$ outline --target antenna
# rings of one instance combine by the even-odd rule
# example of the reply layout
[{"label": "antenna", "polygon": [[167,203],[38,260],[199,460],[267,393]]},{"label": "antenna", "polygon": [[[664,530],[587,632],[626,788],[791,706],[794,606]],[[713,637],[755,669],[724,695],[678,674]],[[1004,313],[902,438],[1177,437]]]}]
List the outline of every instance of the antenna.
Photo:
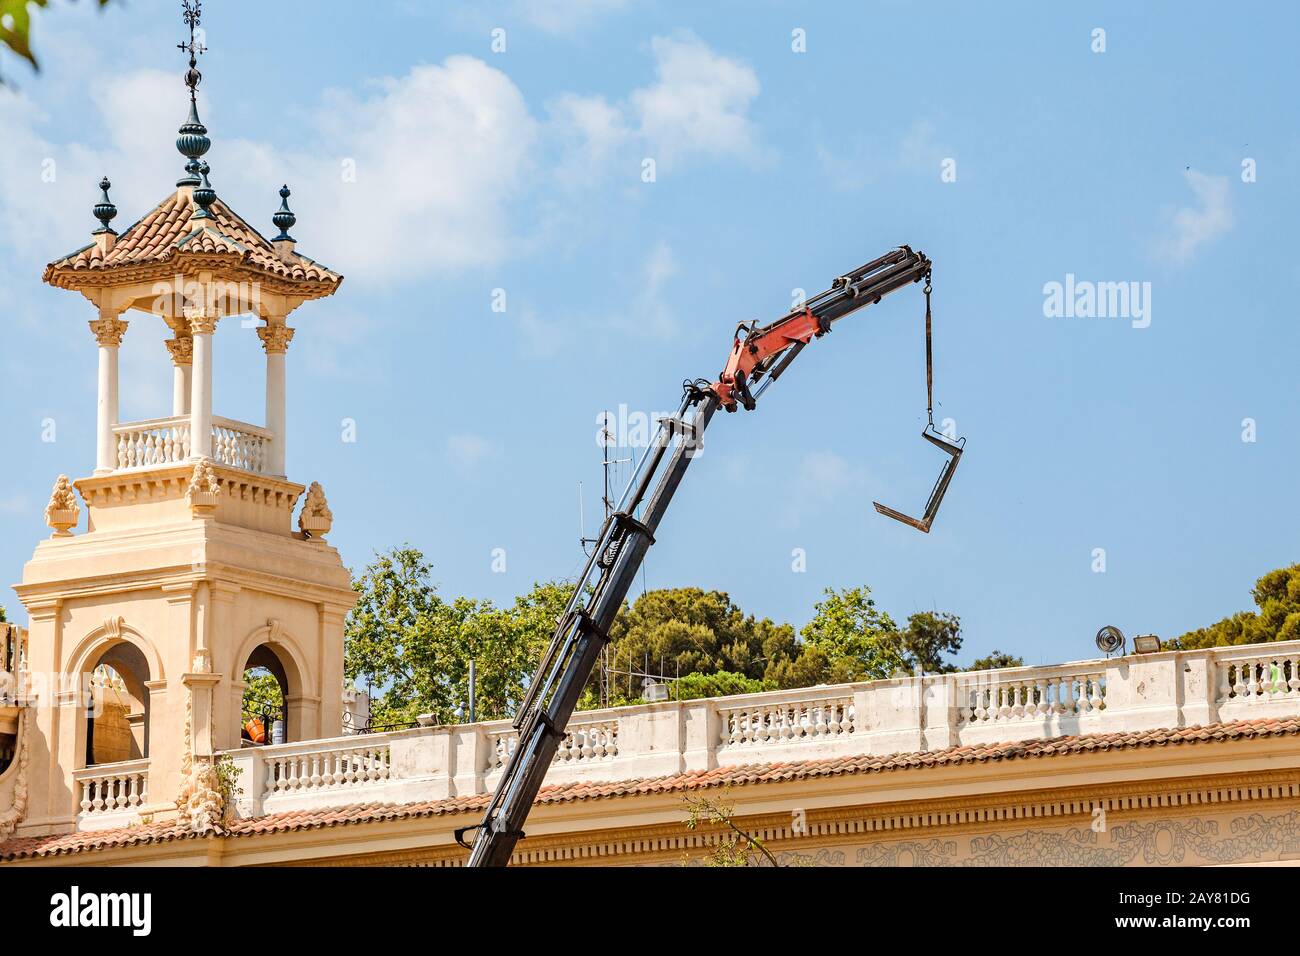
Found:
[{"label": "antenna", "polygon": [[[611,496],[611,468],[632,462],[634,458],[611,458],[611,449],[616,447],[616,437],[609,426],[612,413],[606,410],[601,417],[600,445],[602,450],[602,468],[603,490],[602,500],[604,512],[603,524],[608,521],[616,506]],[[610,706],[613,673],[609,646],[607,643],[601,652],[598,684],[601,707]],[[582,481],[578,481],[580,544],[585,556],[590,557],[588,546],[598,544],[601,538],[588,538],[585,533],[585,508]]]},{"label": "antenna", "polygon": [[[602,451],[603,494],[602,499],[604,511],[603,520],[607,520],[614,509],[615,505],[611,497],[611,466],[626,464],[632,461],[632,457],[624,458],[610,458],[610,449],[616,447],[615,442],[616,437],[609,427],[610,413],[607,409],[602,418],[604,424],[601,429],[600,440]],[[583,495],[583,484],[579,480],[580,534],[580,544],[584,553],[588,555],[587,546],[596,543],[599,539],[585,537],[585,527]]]}]

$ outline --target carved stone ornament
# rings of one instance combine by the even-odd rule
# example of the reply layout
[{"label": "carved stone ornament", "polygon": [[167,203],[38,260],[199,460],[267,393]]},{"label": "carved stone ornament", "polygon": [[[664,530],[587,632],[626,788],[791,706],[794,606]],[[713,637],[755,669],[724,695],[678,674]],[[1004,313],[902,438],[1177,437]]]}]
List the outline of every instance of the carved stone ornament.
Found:
[{"label": "carved stone ornament", "polygon": [[181,336],[179,335],[175,338],[166,340],[165,344],[175,366],[190,366],[193,362],[193,338],[187,335]]},{"label": "carved stone ornament", "polygon": [[8,839],[25,816],[29,798],[29,774],[30,752],[29,739],[31,735],[28,725],[29,710],[24,708],[19,712],[16,746],[17,750],[13,759],[17,766],[11,805],[0,813],[0,843]]},{"label": "carved stone ornament", "polygon": [[215,333],[218,322],[221,316],[215,309],[205,309],[197,307],[188,307],[183,310],[184,317],[188,320],[191,335],[210,335]]},{"label": "carved stone ornament", "polygon": [[88,325],[94,335],[99,346],[104,347],[119,347],[129,324],[115,316],[105,315],[98,319],[89,321]]},{"label": "carved stone ornament", "polygon": [[194,467],[186,494],[191,510],[199,514],[209,514],[217,507],[220,491],[220,481],[213,470],[210,459],[200,459]]},{"label": "carved stone ornament", "polygon": [[318,482],[313,482],[308,489],[298,521],[299,529],[310,537],[322,539],[331,530],[333,517],[322,489]]},{"label": "carved stone ornament", "polygon": [[196,756],[193,751],[193,694],[187,699],[182,770],[182,785],[176,801],[182,824],[196,833],[204,833],[218,828],[225,815],[225,807],[214,765],[214,758]]},{"label": "carved stone ornament", "polygon": [[268,325],[257,328],[257,333],[262,342],[267,354],[285,353],[296,329],[281,325]]},{"label": "carved stone ornament", "polygon": [[71,537],[71,529],[75,527],[79,520],[80,507],[77,503],[75,491],[67,475],[60,475],[55,482],[49,502],[44,512],[45,523],[55,531],[53,537]]}]

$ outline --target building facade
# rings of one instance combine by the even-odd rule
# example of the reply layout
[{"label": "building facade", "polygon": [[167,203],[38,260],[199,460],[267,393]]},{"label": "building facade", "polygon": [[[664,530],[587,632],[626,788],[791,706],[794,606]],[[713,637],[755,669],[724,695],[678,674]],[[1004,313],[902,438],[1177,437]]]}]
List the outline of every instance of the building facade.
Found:
[{"label": "building facade", "polygon": [[[334,518],[321,487],[289,478],[286,418],[289,317],[305,304],[338,291],[342,276],[296,251],[287,185],[270,220],[279,232],[270,240],[221,201],[203,157],[211,146],[193,94],[199,80],[190,43],[190,110],[177,138],[185,173],[155,208],[118,234],[107,178],[92,212],[99,224],[87,245],[49,264],[44,280],[85,297],[98,361],[97,444],[90,474],[56,478],[44,519],[53,533],[38,544],[17,588],[28,626],[0,625],[0,863],[7,865],[462,865],[467,855],[456,832],[477,822],[518,738],[508,721],[418,728],[390,733],[344,734],[354,702],[343,682],[343,624],[355,598],[349,574],[327,538]],[[788,865],[1198,865],[1293,862],[1300,859],[1300,641],[873,682],[586,712],[574,716],[514,857],[516,865],[705,864],[740,833],[756,863]],[[213,405],[213,334],[237,316],[253,325],[264,354],[265,421],[256,425],[218,417]],[[124,335],[157,335],[173,361],[172,410],[143,422],[119,421],[118,348]],[[243,703],[253,672],[276,686],[281,707],[269,724],[246,720]]]}]

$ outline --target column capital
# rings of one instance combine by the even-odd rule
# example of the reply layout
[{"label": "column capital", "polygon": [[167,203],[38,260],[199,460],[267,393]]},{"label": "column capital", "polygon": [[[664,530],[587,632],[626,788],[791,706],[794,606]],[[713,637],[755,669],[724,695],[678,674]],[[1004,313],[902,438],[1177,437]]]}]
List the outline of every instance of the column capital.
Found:
[{"label": "column capital", "polygon": [[193,338],[189,335],[178,335],[174,338],[165,340],[164,344],[170,353],[174,366],[187,366],[192,365],[193,357]]},{"label": "column capital", "polygon": [[100,347],[116,347],[120,345],[129,323],[112,314],[104,313],[99,319],[89,321],[88,325]]},{"label": "column capital", "polygon": [[183,311],[184,316],[189,323],[191,336],[196,335],[210,335],[215,332],[218,322],[221,317],[220,313],[214,309],[206,309],[199,307],[186,307]]},{"label": "column capital", "polygon": [[267,354],[285,354],[296,330],[284,325],[265,325],[257,328],[257,333],[262,342]]}]

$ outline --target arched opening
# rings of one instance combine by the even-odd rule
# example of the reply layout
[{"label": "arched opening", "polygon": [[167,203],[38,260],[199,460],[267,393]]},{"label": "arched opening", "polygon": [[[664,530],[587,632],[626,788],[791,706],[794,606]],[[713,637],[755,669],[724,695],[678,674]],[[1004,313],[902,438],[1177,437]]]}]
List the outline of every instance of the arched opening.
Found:
[{"label": "arched opening", "polygon": [[86,766],[144,758],[149,755],[149,695],[145,684],[150,678],[148,664],[142,652],[132,644],[122,641],[102,653],[88,672],[89,709],[87,713]]},{"label": "arched opening", "polygon": [[270,645],[264,644],[254,649],[250,655],[243,673],[244,688],[240,716],[240,732],[241,746],[256,746],[286,742],[289,738],[289,720],[287,704],[291,690],[290,683],[285,667]]}]

